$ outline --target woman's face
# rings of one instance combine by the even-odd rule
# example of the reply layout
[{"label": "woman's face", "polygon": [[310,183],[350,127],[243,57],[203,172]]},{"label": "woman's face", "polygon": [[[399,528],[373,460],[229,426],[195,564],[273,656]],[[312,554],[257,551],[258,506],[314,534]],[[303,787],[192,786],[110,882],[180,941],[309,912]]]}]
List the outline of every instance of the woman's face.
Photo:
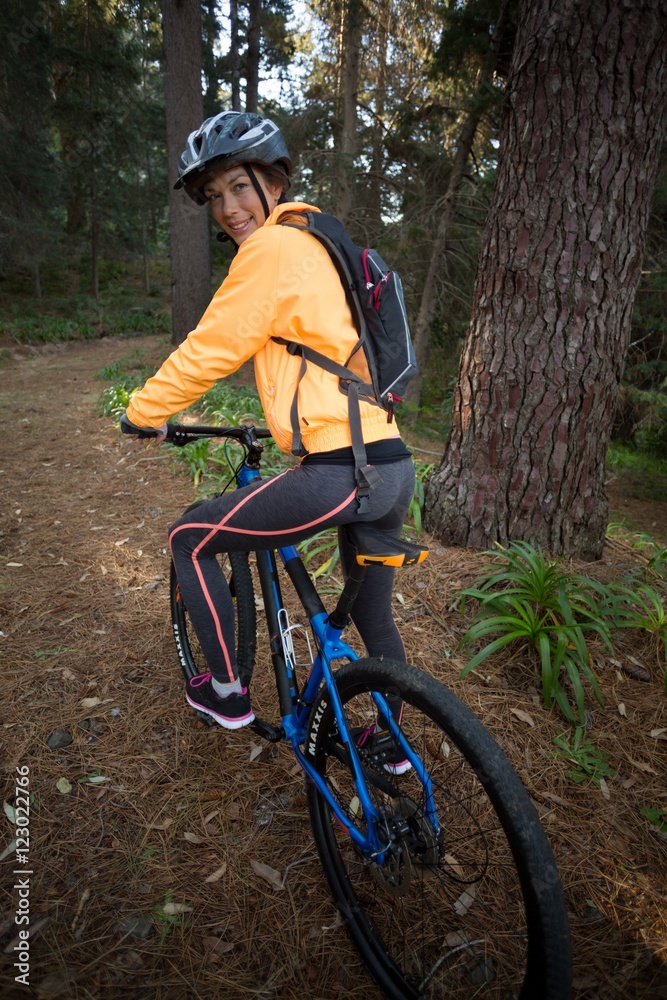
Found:
[{"label": "woman's face", "polygon": [[[238,246],[243,242],[266,221],[261,201],[246,171],[241,164],[228,170],[217,173],[204,185],[204,194],[209,202],[214,219]],[[270,213],[276,207],[283,188],[271,184],[264,178],[259,169],[253,171],[265,193]]]}]

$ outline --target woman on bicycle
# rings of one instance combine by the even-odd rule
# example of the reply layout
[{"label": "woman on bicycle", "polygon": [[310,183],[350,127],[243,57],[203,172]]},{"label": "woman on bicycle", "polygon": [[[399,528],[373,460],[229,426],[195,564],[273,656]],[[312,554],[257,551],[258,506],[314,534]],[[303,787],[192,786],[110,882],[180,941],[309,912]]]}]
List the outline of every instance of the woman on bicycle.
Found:
[{"label": "woman on bicycle", "polygon": [[[360,401],[363,435],[369,460],[382,479],[373,489],[371,513],[359,513],[347,398],[340,390],[338,377],[313,364],[306,365],[271,338],[277,337],[308,346],[370,380],[362,350],[349,359],[359,339],[336,267],[316,238],[295,228],[302,212],[318,208],[287,200],[292,162],[280,132],[273,122],[251,113],[225,112],[207,120],[190,135],[180,161],[178,184],[198,205],[208,204],[224,238],[234,241],[236,252],[228,273],[198,325],[132,399],[125,415],[134,427],[166,430],[165,421],[200,398],[219,379],[231,375],[251,358],[267,423],[278,446],[289,454],[293,446],[291,407],[298,388],[298,412],[303,458],[298,465],[272,478],[211,499],[182,516],[170,529],[169,540],[180,589],[211,672],[190,679],[185,695],[189,704],[228,729],[242,728],[254,719],[248,690],[241,685],[235,660],[235,624],[232,597],[216,557],[217,553],[293,545],[323,529],[363,519],[398,537],[414,490],[413,463],[396,426],[379,406]],[[393,569],[371,565],[354,608],[354,621],[370,656],[405,661],[404,648],[391,612]],[[354,559],[339,531],[342,567],[346,572]]]}]

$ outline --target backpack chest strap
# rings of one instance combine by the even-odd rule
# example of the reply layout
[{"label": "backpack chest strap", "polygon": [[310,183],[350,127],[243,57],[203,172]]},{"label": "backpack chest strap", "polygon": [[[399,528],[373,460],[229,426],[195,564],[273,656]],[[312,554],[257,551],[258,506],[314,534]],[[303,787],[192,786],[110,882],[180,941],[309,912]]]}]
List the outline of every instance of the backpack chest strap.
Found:
[{"label": "backpack chest strap", "polygon": [[383,481],[374,466],[369,465],[364,442],[359,401],[360,396],[369,397],[368,402],[375,402],[372,385],[366,383],[348,368],[338,364],[320,353],[306,346],[282,338],[272,337],[273,341],[286,347],[290,354],[301,357],[301,364],[296,388],[290,409],[290,420],[292,428],[292,454],[301,458],[308,453],[303,444],[302,440],[298,407],[298,395],[299,385],[307,370],[307,362],[310,361],[337,377],[343,382],[347,384],[348,410],[352,448],[354,457],[357,488],[358,513],[370,513],[370,492]]}]

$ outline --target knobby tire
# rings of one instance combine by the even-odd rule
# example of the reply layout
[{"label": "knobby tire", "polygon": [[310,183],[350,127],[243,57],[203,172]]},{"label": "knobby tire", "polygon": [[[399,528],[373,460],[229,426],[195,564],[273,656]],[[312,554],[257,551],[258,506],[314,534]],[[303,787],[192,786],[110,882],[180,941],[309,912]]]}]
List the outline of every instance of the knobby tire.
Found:
[{"label": "knobby tire", "polygon": [[[387,859],[383,865],[361,855],[312,781],[308,785],[308,804],[314,836],[330,888],[348,930],[371,974],[389,1000],[422,997],[456,1000],[473,997],[500,1000],[566,1000],[570,997],[571,955],[566,907],[554,858],[528,793],[502,751],[476,716],[439,682],[416,668],[392,661],[367,659],[346,664],[334,675],[349,726],[369,726],[377,718],[370,691],[397,695],[406,702],[400,728],[431,774],[440,826],[437,836],[425,813],[425,795],[413,769],[399,776],[388,773],[371,749],[358,752],[372,800],[386,824]],[[305,750],[345,811],[363,828],[364,818],[350,772],[349,756],[340,741],[328,694],[323,689],[311,710]]]}]

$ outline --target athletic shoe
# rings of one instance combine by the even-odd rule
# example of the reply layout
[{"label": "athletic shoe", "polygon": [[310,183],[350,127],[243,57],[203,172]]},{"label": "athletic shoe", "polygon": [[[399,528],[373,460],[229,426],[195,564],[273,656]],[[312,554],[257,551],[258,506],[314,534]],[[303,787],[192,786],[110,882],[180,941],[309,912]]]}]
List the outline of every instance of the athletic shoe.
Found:
[{"label": "athletic shoe", "polygon": [[362,758],[368,758],[373,764],[382,764],[385,770],[394,775],[400,775],[408,771],[412,765],[404,756],[404,752],[396,742],[388,730],[377,730],[375,724],[367,728],[357,727],[351,728],[351,734],[358,748],[363,751]]},{"label": "athletic shoe", "polygon": [[217,695],[212,686],[212,673],[198,674],[188,680],[186,686],[186,700],[192,707],[209,715],[219,724],[227,729],[233,730],[241,728],[251,723],[255,717],[250,704],[249,693],[247,687],[243,688],[239,694],[232,694],[224,698]]}]

